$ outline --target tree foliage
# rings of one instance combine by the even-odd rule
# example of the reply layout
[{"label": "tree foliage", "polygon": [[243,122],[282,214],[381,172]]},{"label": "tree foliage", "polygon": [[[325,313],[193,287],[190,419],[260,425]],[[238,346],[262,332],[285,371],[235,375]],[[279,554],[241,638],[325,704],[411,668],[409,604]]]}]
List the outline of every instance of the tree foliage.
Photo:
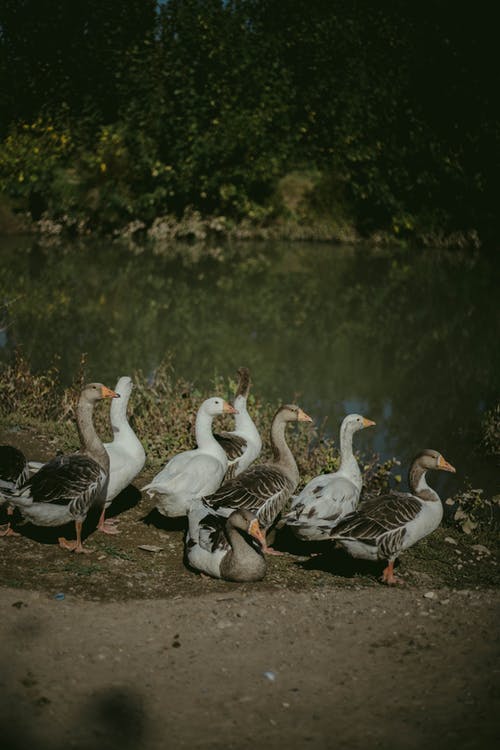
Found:
[{"label": "tree foliage", "polygon": [[[56,218],[64,215],[105,231],[136,218],[149,223],[159,214],[182,214],[186,207],[260,220],[281,209],[273,197],[278,179],[293,169],[314,169],[319,176],[309,204],[324,212],[342,209],[362,233],[383,229],[401,235],[477,230],[485,240],[498,236],[499,220],[495,207],[494,172],[499,154],[500,129],[488,73],[495,69],[493,24],[468,9],[442,0],[420,4],[400,0],[384,5],[344,0],[168,0],[160,5],[154,0],[79,0],[2,0],[0,14],[0,187],[22,211],[35,206]],[[55,165],[50,151],[45,174],[40,175],[24,152],[27,129],[33,137],[33,147],[44,153],[45,141],[36,144],[34,123],[51,124],[70,138],[72,146]],[[8,154],[18,147],[20,155],[15,169]],[[27,180],[20,191],[19,172]]]}]

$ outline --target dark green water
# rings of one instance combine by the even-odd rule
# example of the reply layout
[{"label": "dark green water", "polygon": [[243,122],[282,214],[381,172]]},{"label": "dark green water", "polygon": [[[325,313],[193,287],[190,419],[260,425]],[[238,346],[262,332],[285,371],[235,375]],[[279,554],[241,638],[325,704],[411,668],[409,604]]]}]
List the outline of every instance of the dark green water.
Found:
[{"label": "dark green water", "polygon": [[88,352],[88,377],[113,385],[119,376],[140,369],[149,374],[169,352],[177,375],[203,386],[216,374],[230,375],[243,363],[251,368],[255,392],[274,400],[299,402],[318,423],[327,418],[327,429],[335,435],[345,412],[357,411],[377,421],[377,427],[358,436],[358,447],[401,458],[404,475],[411,456],[424,446],[439,449],[458,469],[457,478],[446,476],[445,492],[470,483],[499,492],[497,467],[477,449],[482,415],[500,396],[499,295],[499,267],[492,256],[435,250],[400,252],[345,248],[322,244],[255,243],[223,248],[207,257],[192,247],[157,255],[150,250],[135,252],[101,241],[47,248],[23,238],[0,240],[1,269],[0,299],[5,304],[0,356],[5,362],[19,344],[35,370],[45,369],[58,357],[63,381],[70,382],[77,369],[81,352]]}]

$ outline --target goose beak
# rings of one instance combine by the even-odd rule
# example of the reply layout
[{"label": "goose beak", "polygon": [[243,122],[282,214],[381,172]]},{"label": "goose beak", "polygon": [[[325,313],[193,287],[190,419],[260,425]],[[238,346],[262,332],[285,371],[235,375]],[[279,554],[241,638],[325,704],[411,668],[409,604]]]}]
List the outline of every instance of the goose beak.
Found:
[{"label": "goose beak", "polygon": [[298,421],[313,422],[312,418],[306,414],[303,410],[299,408],[297,419]]},{"label": "goose beak", "polygon": [[223,411],[223,413],[236,414],[238,414],[238,411],[231,405],[227,402],[224,402]]},{"label": "goose beak", "polygon": [[372,420],[365,418],[363,418],[363,427],[365,428],[367,427],[376,425],[376,422]]},{"label": "goose beak", "polygon": [[105,386],[103,386],[102,389],[101,394],[102,392],[102,398],[108,398],[106,397],[113,398],[120,398],[120,394],[112,390]]},{"label": "goose beak", "polygon": [[445,460],[443,456],[440,455],[438,461],[438,468],[442,470],[448,471],[454,473],[456,473],[456,469],[449,463]]},{"label": "goose beak", "polygon": [[262,547],[266,548],[266,540],[263,532],[259,525],[258,520],[254,519],[249,525],[248,529],[248,533],[260,543]]}]

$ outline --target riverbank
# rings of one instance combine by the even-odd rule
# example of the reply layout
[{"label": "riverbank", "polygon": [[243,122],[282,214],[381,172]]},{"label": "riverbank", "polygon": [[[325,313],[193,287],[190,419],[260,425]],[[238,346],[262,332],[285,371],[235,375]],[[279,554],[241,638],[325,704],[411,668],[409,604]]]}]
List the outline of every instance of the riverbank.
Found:
[{"label": "riverbank", "polygon": [[[483,245],[476,231],[461,232],[431,231],[409,233],[396,226],[393,231],[382,230],[363,235],[359,233],[354,224],[341,216],[327,215],[312,215],[306,211],[303,215],[287,212],[277,215],[271,215],[260,221],[250,218],[236,220],[223,215],[203,215],[198,211],[188,208],[181,218],[171,215],[159,216],[149,225],[138,218],[99,235],[135,249],[149,243],[160,254],[173,245],[194,244],[209,252],[218,243],[254,241],[324,242],[345,245],[398,248],[415,247],[426,247],[458,249],[468,248],[477,249]],[[6,202],[0,201],[0,236],[13,236],[32,235],[44,243],[56,244],[96,234],[95,229],[83,221],[64,216],[57,219],[43,217],[35,221],[27,214],[15,214]]]}]

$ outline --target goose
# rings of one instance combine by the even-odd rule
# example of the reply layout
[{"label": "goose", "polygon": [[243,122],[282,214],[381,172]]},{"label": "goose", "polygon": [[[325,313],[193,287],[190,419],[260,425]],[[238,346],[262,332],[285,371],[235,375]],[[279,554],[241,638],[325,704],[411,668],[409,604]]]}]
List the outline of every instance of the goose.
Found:
[{"label": "goose", "polygon": [[197,448],[177,454],[167,462],[166,466],[155,476],[151,482],[142,488],[151,497],[157,497],[157,509],[163,515],[170,517],[186,516],[192,504],[204,496],[212,493],[220,486],[227,469],[227,456],[224,450],[214,437],[212,431],[212,422],[214,417],[226,413],[235,414],[236,410],[222,398],[212,397],[203,402],[197,411],[195,429]]},{"label": "goose", "polygon": [[426,448],[415,457],[410,467],[408,481],[410,489],[409,494],[393,491],[364,500],[358,510],[348,515],[335,527],[323,526],[324,537],[334,540],[354,557],[369,560],[387,560],[388,564],[383,572],[382,581],[390,585],[405,582],[393,574],[394,563],[400,553],[434,531],[440,524],[443,514],[443,508],[438,493],[427,484],[426,473],[430,470],[441,470],[455,473],[456,469],[437,451]]},{"label": "goose", "polygon": [[266,562],[260,547],[256,549],[245,535],[257,541],[261,547],[265,547],[265,537],[254,514],[245,509],[234,510],[228,517],[220,515],[201,501],[188,512],[188,528],[185,547],[187,559],[192,567],[213,577],[233,581],[247,582],[262,580],[266,571]]},{"label": "goose", "polygon": [[75,454],[58,456],[45,464],[13,494],[9,496],[9,502],[19,509],[23,518],[37,526],[60,526],[74,520],[76,531],[76,540],[70,541],[61,536],[58,541],[62,548],[79,553],[90,552],[82,546],[81,535],[82,524],[92,506],[104,501],[109,471],[109,457],[93,425],[92,417],[95,404],[100,400],[106,398],[118,398],[120,395],[100,383],[92,383],[85,386],[81,392],[77,408],[76,420],[81,444],[80,451]]},{"label": "goose", "polygon": [[358,414],[350,414],[345,417],[340,427],[340,467],[336,472],[320,475],[311,480],[298,495],[293,498],[290,511],[282,518],[281,524],[289,525],[297,537],[307,542],[322,538],[317,525],[318,520],[329,522],[332,527],[336,525],[348,514],[355,510],[359,501],[362,485],[362,475],[352,448],[353,435],[358,431],[375,424],[375,422]]},{"label": "goose", "polygon": [[[22,451],[11,445],[0,445],[0,493],[2,489],[8,492],[15,492],[27,481],[29,474],[28,462]],[[0,536],[18,536],[17,532],[12,529],[10,519],[13,513],[13,508],[4,497],[0,496],[0,507],[7,503],[7,513],[9,517],[5,530],[0,531]]]},{"label": "goose", "polygon": [[[265,534],[277,519],[299,481],[299,472],[294,458],[285,438],[285,427],[290,422],[312,422],[311,418],[297,405],[283,405],[277,411],[271,424],[271,443],[273,451],[273,462],[251,467],[223,485],[213,494],[204,498],[207,505],[216,510],[228,515],[232,509],[247,509],[255,514]],[[273,554],[279,554],[266,545],[264,551]]]},{"label": "goose", "polygon": [[240,474],[251,465],[261,452],[262,441],[258,431],[247,409],[247,401],[250,388],[250,374],[248,368],[240,367],[237,372],[239,380],[234,401],[234,406],[237,411],[235,418],[235,430],[215,433],[214,437],[224,449],[228,457],[228,467],[225,477],[225,481]]},{"label": "goose", "polygon": [[109,477],[104,507],[98,523],[98,530],[108,534],[117,534],[116,521],[109,519],[105,519],[105,513],[117,495],[130,484],[143,468],[146,457],[144,449],[129,423],[127,417],[127,407],[133,387],[132,378],[124,376],[117,381],[115,392],[120,395],[120,399],[113,400],[110,409],[110,420],[114,438],[111,443],[105,443],[104,447],[109,457]]}]

